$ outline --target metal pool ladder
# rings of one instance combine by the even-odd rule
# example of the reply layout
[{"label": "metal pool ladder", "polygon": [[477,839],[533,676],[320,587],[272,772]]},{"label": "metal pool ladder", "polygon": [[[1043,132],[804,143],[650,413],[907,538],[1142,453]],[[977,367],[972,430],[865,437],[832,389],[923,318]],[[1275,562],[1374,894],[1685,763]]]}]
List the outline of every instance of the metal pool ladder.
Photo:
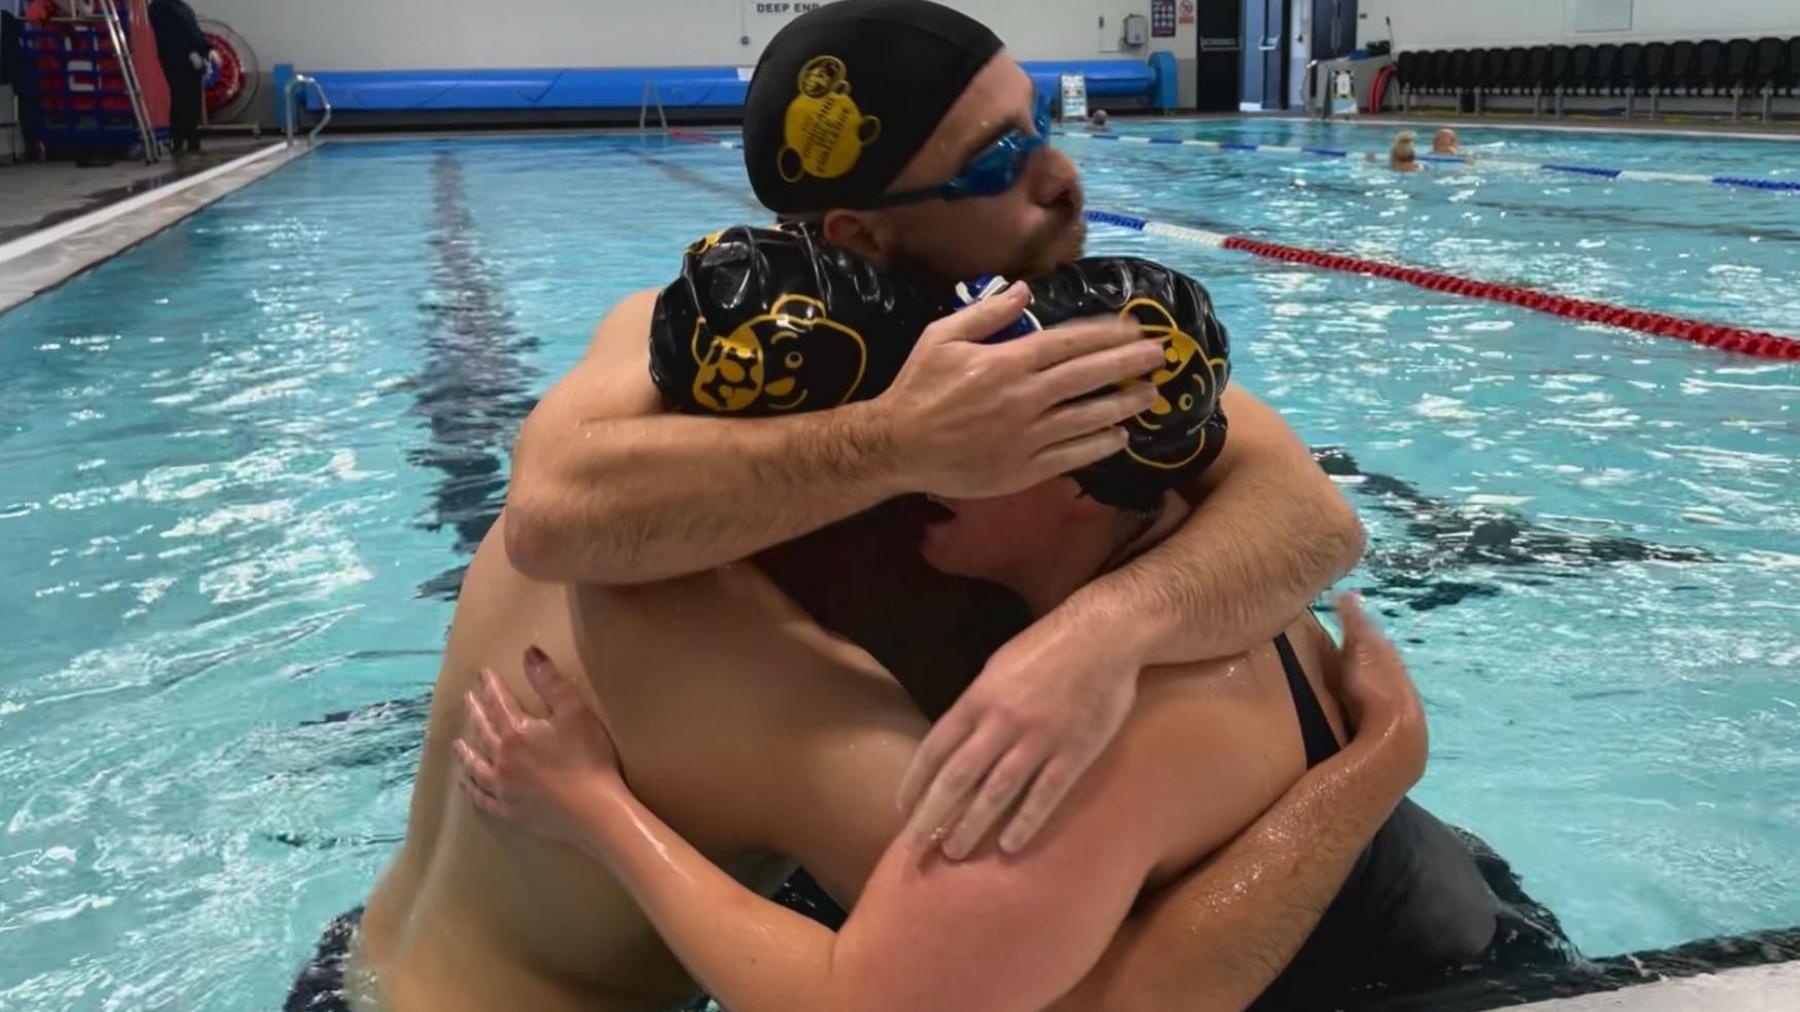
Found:
[{"label": "metal pool ladder", "polygon": [[309,148],[313,146],[318,136],[328,124],[332,115],[332,106],[322,85],[313,77],[303,74],[295,74],[286,85],[283,98],[285,143],[291,147],[295,139],[295,124],[298,118],[294,102],[296,89],[309,84],[317,93],[323,109],[323,115],[307,134],[307,143]]}]

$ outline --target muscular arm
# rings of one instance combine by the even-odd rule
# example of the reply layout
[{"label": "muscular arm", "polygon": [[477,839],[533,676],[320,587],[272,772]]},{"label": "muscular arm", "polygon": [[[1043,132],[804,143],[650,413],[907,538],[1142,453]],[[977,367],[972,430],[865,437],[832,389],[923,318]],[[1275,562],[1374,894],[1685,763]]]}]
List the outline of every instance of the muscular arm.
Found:
[{"label": "muscular arm", "polygon": [[608,584],[645,582],[695,572],[799,537],[899,493],[888,482],[887,450],[872,427],[857,424],[865,405],[780,418],[722,419],[664,414],[649,374],[647,338],[656,292],[647,290],[627,298],[601,323],[587,357],[548,393],[525,422],[516,445],[507,505],[507,550],[514,567],[535,579]]},{"label": "muscular arm", "polygon": [[1267,641],[1334,581],[1355,566],[1363,550],[1363,532],[1353,510],[1277,412],[1241,388],[1228,388],[1222,403],[1231,428],[1220,458],[1185,494],[1196,507],[1179,531],[1129,564],[1092,581],[1040,622],[1075,629],[1105,628],[1109,641],[1128,647],[1138,667],[1194,661],[1235,654]]}]

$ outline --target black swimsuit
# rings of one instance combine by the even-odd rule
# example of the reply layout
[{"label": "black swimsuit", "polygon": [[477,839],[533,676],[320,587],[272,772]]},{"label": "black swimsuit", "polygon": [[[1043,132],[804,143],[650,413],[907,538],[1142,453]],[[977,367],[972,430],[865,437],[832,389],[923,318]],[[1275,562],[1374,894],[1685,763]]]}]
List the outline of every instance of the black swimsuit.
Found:
[{"label": "black swimsuit", "polygon": [[[1256,1012],[1373,1008],[1405,994],[1433,989],[1470,972],[1499,973],[1511,968],[1567,966],[1574,953],[1550,914],[1526,898],[1504,863],[1476,838],[1447,826],[1409,799],[1402,802],[1363,851],[1342,888],[1292,962],[1251,1007]],[[1309,770],[1334,756],[1342,749],[1285,633],[1274,640],[1296,708]]]}]

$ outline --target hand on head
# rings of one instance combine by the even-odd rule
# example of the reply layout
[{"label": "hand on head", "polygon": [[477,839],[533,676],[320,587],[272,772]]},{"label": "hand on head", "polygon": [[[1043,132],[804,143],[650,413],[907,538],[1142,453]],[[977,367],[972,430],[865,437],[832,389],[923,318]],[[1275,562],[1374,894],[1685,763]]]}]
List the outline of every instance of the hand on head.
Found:
[{"label": "hand on head", "polygon": [[870,403],[901,459],[909,462],[906,488],[948,497],[973,498],[1010,494],[1107,457],[1126,445],[1122,422],[1150,407],[1156,391],[1138,383],[1083,401],[1076,397],[1155,370],[1164,360],[1160,343],[1142,339],[1139,327],[1111,316],[1073,321],[1023,341],[992,345],[981,343],[1016,320],[1027,304],[1028,287],[1020,282],[1007,291],[949,315],[927,327],[890,389]]}]

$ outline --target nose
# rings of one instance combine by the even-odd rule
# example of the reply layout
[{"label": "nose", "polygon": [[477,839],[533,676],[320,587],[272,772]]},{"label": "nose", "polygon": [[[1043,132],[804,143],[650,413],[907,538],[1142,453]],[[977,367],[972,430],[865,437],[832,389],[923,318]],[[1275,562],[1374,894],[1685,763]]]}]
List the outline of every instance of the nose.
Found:
[{"label": "nose", "polygon": [[1065,154],[1047,144],[1035,153],[1027,170],[1030,177],[1029,190],[1033,203],[1046,207],[1066,203],[1078,207],[1082,204],[1078,173],[1073,163]]}]

